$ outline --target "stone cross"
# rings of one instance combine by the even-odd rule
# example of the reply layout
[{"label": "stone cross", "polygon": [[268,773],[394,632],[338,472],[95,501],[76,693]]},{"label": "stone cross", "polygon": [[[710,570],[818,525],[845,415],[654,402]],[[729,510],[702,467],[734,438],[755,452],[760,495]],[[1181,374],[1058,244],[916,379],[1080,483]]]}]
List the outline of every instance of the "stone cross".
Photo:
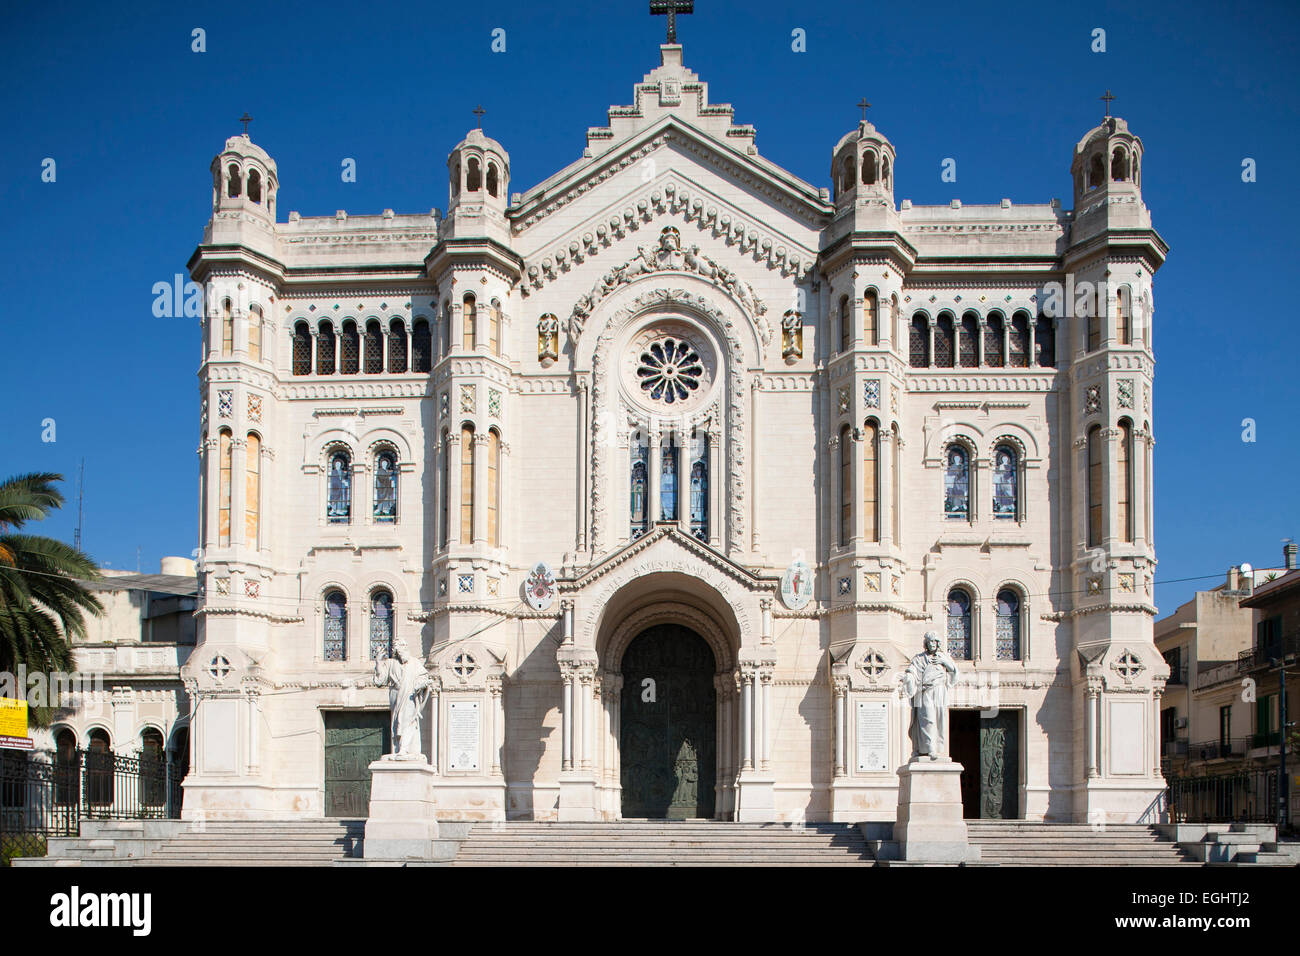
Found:
[{"label": "stone cross", "polygon": [[246,138],[247,136],[248,123],[251,122],[253,118],[245,111],[239,120],[244,125],[243,134]]},{"label": "stone cross", "polygon": [[866,110],[873,105],[866,101],[864,96],[856,105],[862,110],[862,118],[864,122],[866,119]]},{"label": "stone cross", "polygon": [[1111,114],[1110,108],[1110,104],[1115,98],[1107,88],[1107,90],[1104,95],[1098,98],[1106,102],[1106,117],[1109,118]]},{"label": "stone cross", "polygon": [[677,40],[676,29],[676,14],[693,14],[693,0],[650,0],[649,11],[652,15],[667,15],[667,44],[676,44]]},{"label": "stone cross", "polygon": [[485,112],[480,103],[472,112],[476,115],[477,128],[481,129],[481,119]]}]

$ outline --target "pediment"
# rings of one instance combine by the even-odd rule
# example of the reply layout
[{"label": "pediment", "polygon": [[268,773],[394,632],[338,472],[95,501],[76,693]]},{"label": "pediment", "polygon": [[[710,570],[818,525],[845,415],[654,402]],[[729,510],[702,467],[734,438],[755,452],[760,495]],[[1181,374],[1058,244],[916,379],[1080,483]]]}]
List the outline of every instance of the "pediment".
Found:
[{"label": "pediment", "polygon": [[580,591],[588,588],[616,571],[644,566],[649,573],[658,570],[673,570],[690,574],[692,566],[705,567],[721,574],[747,590],[756,592],[774,590],[780,582],[775,578],[765,578],[681,531],[677,524],[661,523],[641,537],[609,555],[589,568],[570,583],[562,586],[564,591]]}]

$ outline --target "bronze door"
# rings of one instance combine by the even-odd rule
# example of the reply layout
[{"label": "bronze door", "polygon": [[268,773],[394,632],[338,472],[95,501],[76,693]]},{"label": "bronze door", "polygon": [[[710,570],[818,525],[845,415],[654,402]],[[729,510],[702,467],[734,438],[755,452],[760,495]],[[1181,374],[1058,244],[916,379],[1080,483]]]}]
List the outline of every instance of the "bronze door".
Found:
[{"label": "bronze door", "polygon": [[323,712],[325,733],[324,767],[325,817],[367,818],[371,783],[369,765],[390,749],[389,713],[380,711]]},{"label": "bronze door", "polygon": [[715,805],[716,693],[713,682],[716,666],[714,656],[708,644],[691,630],[677,625],[660,625],[647,630],[632,641],[623,657],[621,756],[622,814],[625,818],[713,818]]}]

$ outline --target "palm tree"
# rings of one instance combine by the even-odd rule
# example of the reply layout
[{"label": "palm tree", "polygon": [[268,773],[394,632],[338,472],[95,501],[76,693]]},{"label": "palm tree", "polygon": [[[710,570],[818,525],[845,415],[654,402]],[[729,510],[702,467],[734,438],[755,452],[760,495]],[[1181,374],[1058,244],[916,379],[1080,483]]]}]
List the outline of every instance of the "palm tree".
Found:
[{"label": "palm tree", "polygon": [[[64,477],[50,472],[19,475],[0,482],[0,671],[15,673],[21,664],[30,672],[70,671],[72,659],[68,638],[86,636],[86,613],[101,614],[104,607],[83,583],[101,577],[93,561],[80,550],[56,539],[17,532],[29,521],[41,520],[64,503],[64,496],[54,485]],[[43,708],[31,715],[33,723],[44,725],[50,714]]]}]

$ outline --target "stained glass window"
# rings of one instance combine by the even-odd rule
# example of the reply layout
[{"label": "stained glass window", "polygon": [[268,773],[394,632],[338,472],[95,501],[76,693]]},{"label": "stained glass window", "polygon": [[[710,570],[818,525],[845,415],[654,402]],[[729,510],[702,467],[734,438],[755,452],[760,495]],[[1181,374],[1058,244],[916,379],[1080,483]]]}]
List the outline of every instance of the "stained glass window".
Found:
[{"label": "stained glass window", "polygon": [[365,330],[364,353],[364,373],[369,374],[379,374],[383,372],[383,334],[378,320],[372,319],[366,323]]},{"label": "stained glass window", "polygon": [[708,499],[709,494],[708,461],[708,445],[707,436],[701,431],[697,431],[692,441],[690,484],[690,511],[691,533],[699,539],[707,541],[709,534],[709,522]]},{"label": "stained glass window", "polygon": [[666,338],[650,345],[640,356],[636,372],[641,388],[653,400],[672,404],[688,399],[693,392],[699,389],[704,370],[703,362],[697,351],[687,342],[671,338]]},{"label": "stained glass window", "polygon": [[413,326],[412,345],[412,362],[411,371],[419,373],[428,373],[431,368],[432,342],[430,325],[425,319],[418,319]]},{"label": "stained glass window", "polygon": [[405,323],[399,319],[391,323],[388,335],[388,372],[392,374],[404,373],[407,369],[407,343]]},{"label": "stained glass window", "polygon": [[1009,366],[1021,368],[1028,367],[1029,355],[1029,337],[1028,316],[1022,312],[1018,312],[1013,316],[1009,341]]},{"label": "stained glass window", "polygon": [[966,368],[978,367],[978,321],[975,313],[967,313],[961,320],[959,331],[959,360],[961,367]]},{"label": "stained glass window", "polygon": [[325,599],[325,618],[323,655],[325,661],[342,661],[346,659],[346,598],[342,592],[335,590],[328,593]]},{"label": "stained glass window", "polygon": [[294,375],[309,375],[311,370],[311,358],[312,346],[309,328],[306,322],[299,322],[295,325],[292,346],[292,371]]},{"label": "stained glass window", "polygon": [[993,476],[993,514],[995,518],[1007,518],[1014,519],[1018,517],[1018,456],[1016,450],[1008,445],[998,445],[994,451]]},{"label": "stained glass window", "polygon": [[1001,660],[1020,660],[1020,603],[1018,595],[1010,589],[1003,589],[997,594],[996,611],[996,659]]},{"label": "stained glass window", "polygon": [[323,321],[319,324],[317,339],[317,362],[316,373],[322,375],[334,373],[336,368],[335,343],[335,336],[332,324]]},{"label": "stained glass window", "polygon": [[1004,320],[1002,314],[994,313],[988,317],[984,345],[984,365],[991,367],[1004,367]]},{"label": "stained glass window", "polygon": [[948,596],[947,627],[947,653],[956,660],[971,660],[971,601],[969,596],[963,589],[953,589]]},{"label": "stained glass window", "polygon": [[630,467],[630,499],[631,539],[635,539],[645,533],[647,529],[648,461],[648,447],[645,437],[639,431],[632,436]]},{"label": "stained glass window", "polygon": [[934,332],[934,346],[935,366],[943,368],[954,368],[954,329],[952,316],[945,314],[938,319]]},{"label": "stained glass window", "polygon": [[375,463],[374,494],[374,517],[377,522],[393,523],[397,518],[397,501],[398,479],[396,456],[390,451],[383,451],[376,456]]},{"label": "stained glass window", "polygon": [[393,602],[391,594],[383,590],[375,592],[372,597],[370,629],[370,660],[382,660],[391,656],[393,635]]},{"label": "stained glass window", "polygon": [[930,366],[928,322],[924,316],[918,315],[912,319],[909,334],[909,358],[911,367],[922,368]]},{"label": "stained glass window", "polygon": [[1056,366],[1054,331],[1052,321],[1048,316],[1039,316],[1036,321],[1034,337],[1035,341],[1036,363],[1039,367],[1051,368]]},{"label": "stained glass window", "polygon": [[949,445],[946,454],[947,464],[944,477],[944,510],[946,518],[969,519],[969,459],[965,449],[957,445]]},{"label": "stained glass window", "polygon": [[332,454],[329,460],[327,506],[327,520],[332,523],[347,523],[350,519],[351,487],[351,467],[350,456],[345,452],[339,451]]},{"label": "stained glass window", "polygon": [[667,436],[664,441],[661,451],[660,472],[660,520],[668,521],[677,519],[678,481],[678,448],[672,436]]},{"label": "stained glass window", "polygon": [[341,357],[340,369],[342,374],[357,374],[360,368],[360,338],[355,321],[348,320],[343,323],[343,330],[340,337],[340,347]]}]

